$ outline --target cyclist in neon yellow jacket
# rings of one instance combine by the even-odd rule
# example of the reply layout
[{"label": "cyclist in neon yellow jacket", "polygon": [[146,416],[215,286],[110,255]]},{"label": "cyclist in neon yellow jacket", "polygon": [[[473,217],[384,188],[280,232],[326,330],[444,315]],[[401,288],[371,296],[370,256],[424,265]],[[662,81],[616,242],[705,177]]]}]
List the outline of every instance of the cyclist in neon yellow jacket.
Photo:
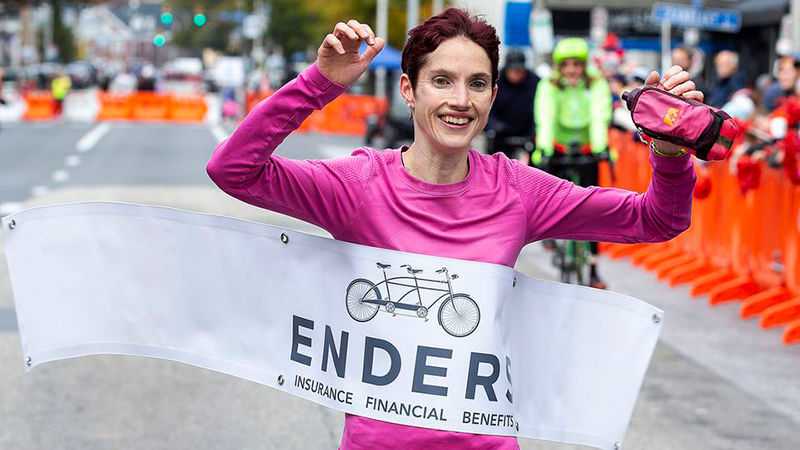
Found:
[{"label": "cyclist in neon yellow jacket", "polygon": [[537,151],[534,155],[533,163],[538,165],[542,156],[549,158],[553,156],[556,147],[565,147],[571,142],[577,142],[581,147],[590,146],[592,154],[606,151],[608,140],[608,130],[612,113],[611,93],[607,82],[599,72],[587,66],[588,54],[588,47],[584,40],[579,38],[566,38],[559,42],[553,52],[554,69],[552,77],[539,81],[535,98],[534,113],[536,120],[536,143]]},{"label": "cyclist in neon yellow jacket", "polygon": [[[532,163],[537,166],[546,166],[545,161],[555,161],[571,146],[578,146],[582,153],[600,154],[607,151],[609,126],[612,113],[612,99],[608,83],[601,74],[587,65],[589,51],[586,42],[579,38],[565,38],[558,42],[553,52],[554,69],[552,77],[539,81],[534,103],[534,114],[536,125],[536,150],[532,155]],[[582,187],[598,184],[598,163],[576,167]],[[593,257],[590,266],[590,285],[597,288],[606,288],[597,273]],[[554,175],[568,178],[563,167],[551,171]],[[597,243],[593,242],[591,246],[593,255],[597,253]],[[544,245],[552,247],[552,242]]]}]

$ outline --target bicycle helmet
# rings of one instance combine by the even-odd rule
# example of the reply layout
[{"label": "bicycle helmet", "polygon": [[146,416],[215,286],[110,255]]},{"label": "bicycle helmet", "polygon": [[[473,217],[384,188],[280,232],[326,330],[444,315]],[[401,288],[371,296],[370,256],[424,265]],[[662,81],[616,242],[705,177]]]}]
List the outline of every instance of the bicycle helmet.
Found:
[{"label": "bicycle helmet", "polygon": [[555,65],[559,65],[564,59],[571,58],[577,58],[587,62],[588,58],[589,52],[588,46],[584,39],[575,37],[576,38],[567,38],[560,40],[553,50],[553,60]]}]

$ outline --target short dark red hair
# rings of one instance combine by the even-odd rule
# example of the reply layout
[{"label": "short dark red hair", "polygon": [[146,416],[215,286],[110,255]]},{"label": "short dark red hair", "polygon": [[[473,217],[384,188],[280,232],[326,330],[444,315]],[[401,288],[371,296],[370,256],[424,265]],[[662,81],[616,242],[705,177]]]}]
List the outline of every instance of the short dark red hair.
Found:
[{"label": "short dark red hair", "polygon": [[416,87],[420,69],[427,61],[429,54],[436,50],[442,42],[455,37],[465,37],[474,42],[485,50],[490,61],[492,72],[492,87],[496,84],[498,77],[499,45],[500,41],[493,26],[477,16],[471,16],[464,11],[456,8],[449,8],[443,12],[426,20],[409,31],[407,41],[403,49],[401,67],[403,71],[409,78],[413,87]]}]

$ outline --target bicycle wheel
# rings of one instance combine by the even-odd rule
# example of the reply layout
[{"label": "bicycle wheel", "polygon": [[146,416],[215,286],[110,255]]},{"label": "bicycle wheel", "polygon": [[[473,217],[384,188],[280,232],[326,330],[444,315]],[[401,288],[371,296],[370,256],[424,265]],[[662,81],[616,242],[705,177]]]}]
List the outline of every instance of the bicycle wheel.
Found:
[{"label": "bicycle wheel", "polygon": [[438,317],[439,322],[443,329],[449,334],[456,337],[465,337],[472,333],[478,326],[480,319],[480,311],[476,302],[466,294],[455,294],[443,302],[439,310]]},{"label": "bicycle wheel", "polygon": [[564,241],[563,246],[558,246],[557,248],[560,255],[560,282],[571,284],[573,279],[574,271],[574,241]]},{"label": "bicycle wheel", "polygon": [[365,303],[364,300],[380,300],[381,296],[380,292],[376,285],[370,281],[365,279],[356,279],[349,284],[346,293],[346,308],[350,316],[355,320],[361,322],[365,322],[370,320],[378,313],[379,305],[371,303]]},{"label": "bicycle wheel", "polygon": [[588,242],[581,241],[574,244],[575,252],[574,263],[575,269],[574,271],[576,284],[588,287],[590,279],[590,265],[591,251]]}]

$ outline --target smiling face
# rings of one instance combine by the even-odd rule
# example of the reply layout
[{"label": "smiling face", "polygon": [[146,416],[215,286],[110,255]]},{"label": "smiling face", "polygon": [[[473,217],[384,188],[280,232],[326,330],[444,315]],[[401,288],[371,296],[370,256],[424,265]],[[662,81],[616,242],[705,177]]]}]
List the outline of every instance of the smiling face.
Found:
[{"label": "smiling face", "polygon": [[569,86],[575,86],[583,75],[584,76],[586,63],[582,59],[576,58],[565,58],[559,65],[559,70],[561,75]]},{"label": "smiling face", "polygon": [[433,151],[449,154],[466,151],[472,140],[485,126],[492,103],[496,94],[496,88],[491,85],[491,63],[485,50],[472,41],[464,37],[455,37],[442,42],[437,49],[429,54],[419,73],[416,87],[412,86],[409,78],[404,74],[400,81],[401,92],[406,102],[412,109],[415,133],[415,145],[422,145]]}]

